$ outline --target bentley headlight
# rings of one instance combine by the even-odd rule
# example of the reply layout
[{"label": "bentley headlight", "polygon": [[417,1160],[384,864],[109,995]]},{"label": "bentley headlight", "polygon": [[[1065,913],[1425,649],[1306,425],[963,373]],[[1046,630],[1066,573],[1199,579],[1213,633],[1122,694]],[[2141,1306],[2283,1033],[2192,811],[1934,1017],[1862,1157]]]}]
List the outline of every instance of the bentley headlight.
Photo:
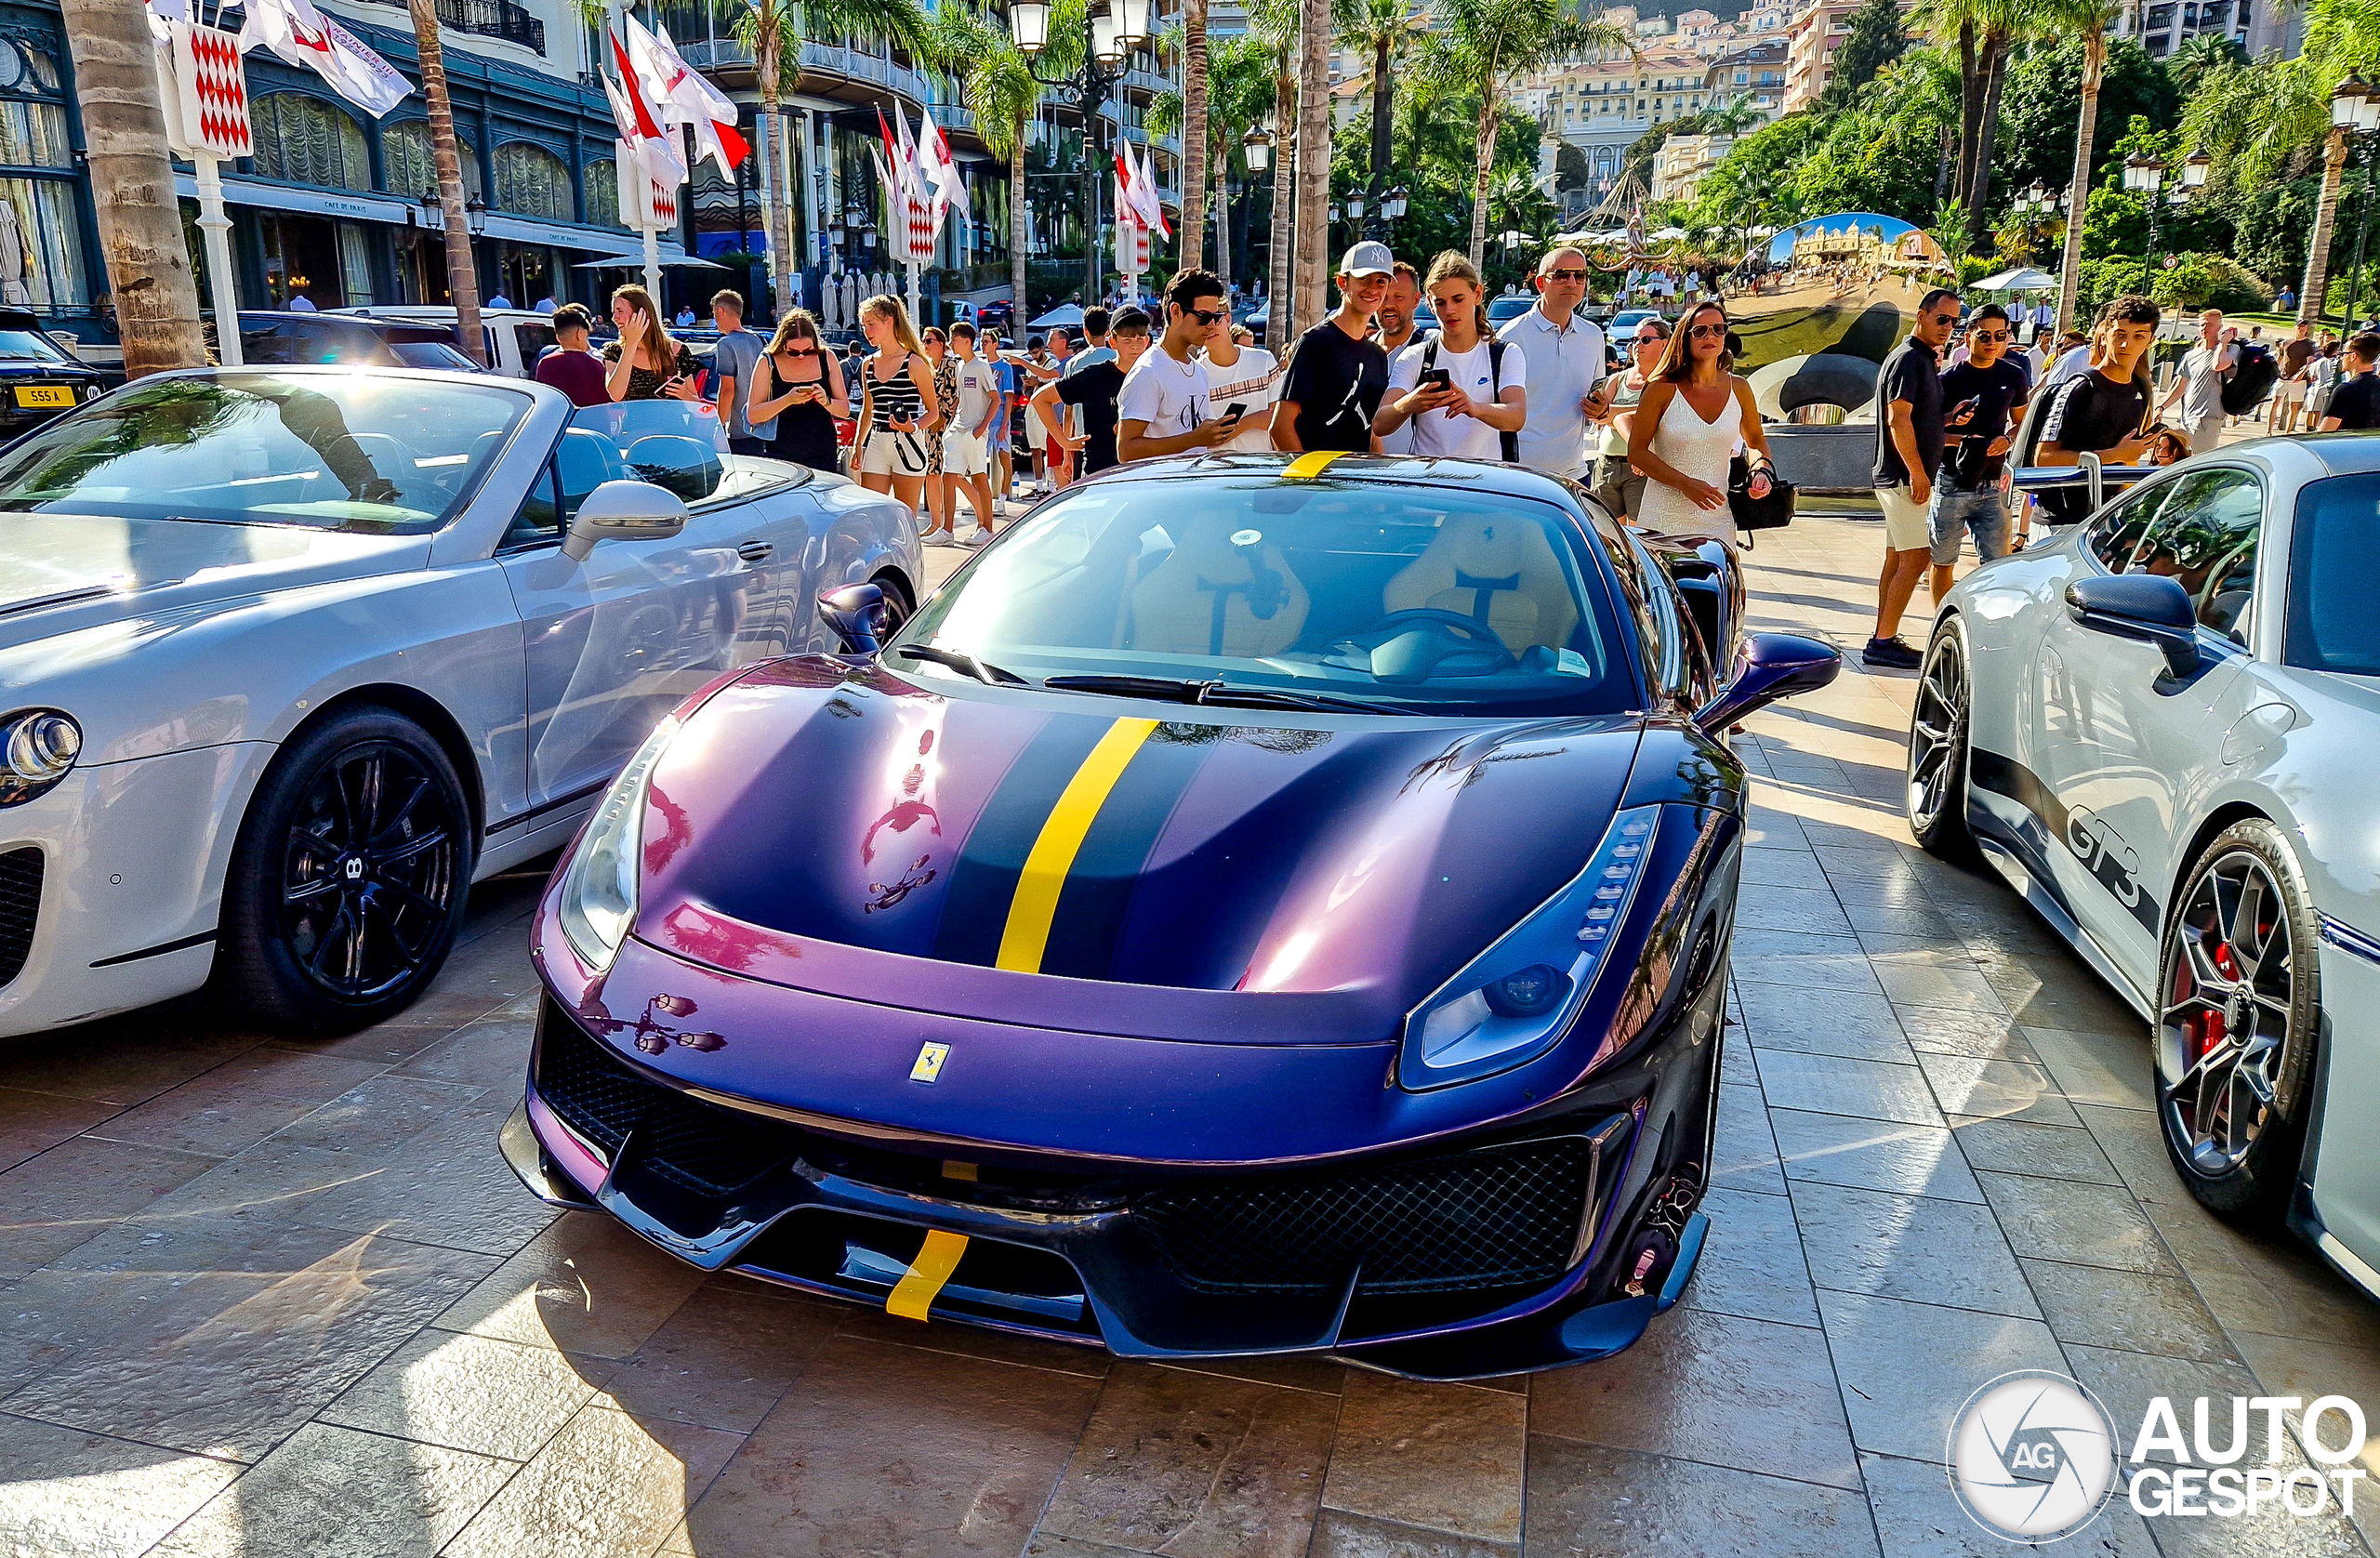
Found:
[{"label": "bentley headlight", "polygon": [[0,807],[33,799],[58,784],[72,769],[82,748],[82,732],[72,717],[53,709],[21,710],[0,718]]},{"label": "bentley headlight", "polygon": [[676,716],[665,719],[625,767],[594,812],[564,872],[557,906],[562,931],[580,958],[598,972],[607,971],[630,927],[638,907],[641,852],[641,826],[651,774],[681,722]]},{"label": "bentley headlight", "polygon": [[1399,1066],[1401,1085],[1418,1090],[1473,1080],[1519,1066],[1552,1046],[1573,1024],[1610,952],[1650,855],[1661,808],[1647,806],[1620,811],[1586,869],[1408,1015]]}]

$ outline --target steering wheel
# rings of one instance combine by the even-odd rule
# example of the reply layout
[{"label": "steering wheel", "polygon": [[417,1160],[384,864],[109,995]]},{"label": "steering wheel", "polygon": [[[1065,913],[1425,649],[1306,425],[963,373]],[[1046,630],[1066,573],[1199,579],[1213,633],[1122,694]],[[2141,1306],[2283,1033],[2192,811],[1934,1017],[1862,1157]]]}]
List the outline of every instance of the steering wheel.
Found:
[{"label": "steering wheel", "polygon": [[1425,607],[1402,609],[1385,615],[1358,636],[1365,638],[1380,635],[1392,636],[1408,627],[1426,627],[1450,632],[1480,649],[1494,652],[1509,666],[1518,663],[1499,635],[1490,627],[1469,615],[1446,609]]}]

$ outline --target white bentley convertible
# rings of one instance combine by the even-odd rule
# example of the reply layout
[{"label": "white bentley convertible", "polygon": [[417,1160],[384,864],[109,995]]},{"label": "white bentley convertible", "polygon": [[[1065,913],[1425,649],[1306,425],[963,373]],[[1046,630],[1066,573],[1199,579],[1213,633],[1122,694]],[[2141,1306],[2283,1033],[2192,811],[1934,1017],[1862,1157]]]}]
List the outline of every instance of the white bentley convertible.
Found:
[{"label": "white bentley convertible", "polygon": [[46,426],[0,454],[0,1036],[46,1029],[192,992],[211,979],[267,1023],[294,1030],[355,1027],[390,1015],[416,996],[446,957],[471,882],[558,846],[663,713],[716,676],[755,659],[833,645],[813,605],[820,590],[872,581],[905,611],[924,574],[907,510],[840,478],[726,453],[708,408],[666,400],[579,410],[542,385],[442,374],[341,368],[152,376]]}]

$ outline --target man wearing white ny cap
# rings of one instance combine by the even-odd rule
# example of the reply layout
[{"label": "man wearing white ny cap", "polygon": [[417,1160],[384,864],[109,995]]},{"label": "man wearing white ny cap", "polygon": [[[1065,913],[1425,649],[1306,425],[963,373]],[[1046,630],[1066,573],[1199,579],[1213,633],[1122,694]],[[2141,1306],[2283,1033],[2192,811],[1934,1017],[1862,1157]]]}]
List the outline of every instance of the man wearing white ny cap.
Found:
[{"label": "man wearing white ny cap", "polygon": [[1389,383],[1387,354],[1368,335],[1394,271],[1394,257],[1385,244],[1367,240],[1347,250],[1336,277],[1342,302],[1336,313],[1302,333],[1295,343],[1281,396],[1275,407],[1272,427],[1275,448],[1289,452],[1329,450],[1367,453],[1373,451],[1372,421]]},{"label": "man wearing white ny cap", "polygon": [[1585,479],[1590,469],[1587,436],[1590,396],[1602,380],[1606,364],[1605,335],[1598,324],[1575,316],[1585,293],[1589,273],[1585,255],[1576,248],[1560,247],[1544,255],[1533,282],[1540,295],[1537,305],[1504,327],[1499,338],[1509,347],[1517,347],[1525,358],[1529,408],[1516,445],[1520,463],[1551,474]]}]

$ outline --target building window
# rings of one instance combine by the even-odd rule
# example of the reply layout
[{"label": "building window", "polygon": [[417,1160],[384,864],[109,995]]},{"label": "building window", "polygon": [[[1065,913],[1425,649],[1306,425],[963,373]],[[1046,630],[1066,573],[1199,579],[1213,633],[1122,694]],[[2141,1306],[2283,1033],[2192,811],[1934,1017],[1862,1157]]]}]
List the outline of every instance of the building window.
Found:
[{"label": "building window", "polygon": [[265,178],[335,188],[368,191],[371,187],[365,136],[355,120],[324,100],[301,93],[283,92],[258,97],[251,104],[254,171]]},{"label": "building window", "polygon": [[562,159],[544,148],[521,141],[497,146],[495,160],[496,207],[501,210],[559,221],[573,220],[573,198],[568,170]]},{"label": "building window", "polygon": [[587,221],[595,225],[615,228],[621,227],[616,167],[613,159],[605,158],[588,162],[583,172]]},{"label": "building window", "polygon": [[[437,199],[439,185],[430,130],[425,121],[413,121],[390,126],[384,133],[384,156],[388,192],[404,199],[416,200],[425,194]],[[457,135],[457,151],[466,199],[483,196],[478,157],[469,142]]]},{"label": "building window", "polygon": [[17,168],[60,168],[60,177],[0,177],[0,305],[51,310],[90,303],[81,244],[80,206],[56,51],[44,41],[0,36],[0,163]]}]

